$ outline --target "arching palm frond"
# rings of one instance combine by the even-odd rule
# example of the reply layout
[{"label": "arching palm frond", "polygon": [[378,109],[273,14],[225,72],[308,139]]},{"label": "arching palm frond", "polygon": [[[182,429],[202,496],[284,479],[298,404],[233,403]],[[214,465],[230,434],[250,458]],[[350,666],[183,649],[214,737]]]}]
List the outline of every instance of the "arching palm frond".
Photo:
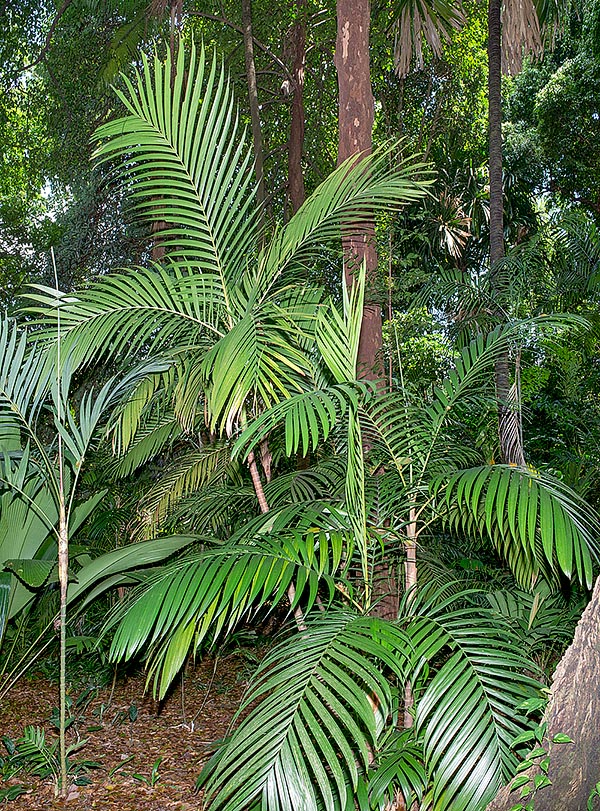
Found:
[{"label": "arching palm frond", "polygon": [[388,622],[344,612],[330,612],[327,616],[309,622],[306,632],[284,642],[266,657],[248,690],[241,712],[258,700],[260,705],[241,724],[203,772],[200,781],[213,811],[233,811],[257,803],[270,811],[313,811],[346,808],[358,785],[359,772],[367,769],[370,749],[375,747],[379,730],[370,695],[377,696],[379,714],[385,718],[392,709],[392,690],[381,670],[387,666],[398,677],[402,679],[408,642],[402,631]]},{"label": "arching palm frond", "polygon": [[283,425],[285,433],[285,451],[288,456],[299,452],[304,455],[315,450],[320,442],[327,440],[334,427],[346,416],[350,407],[358,406],[359,400],[368,395],[370,388],[367,384],[358,382],[353,385],[349,384],[340,384],[331,386],[326,389],[308,391],[298,394],[280,402],[257,417],[240,435],[233,447],[232,456],[247,455],[250,450],[278,426]]},{"label": "arching palm frond", "polygon": [[[144,428],[139,431],[134,441],[122,455],[116,459],[111,467],[111,473],[117,477],[126,477],[168,448],[172,447],[173,443],[182,435],[180,423],[169,413],[146,422]],[[118,453],[118,447],[114,450]]]},{"label": "arching palm frond", "polygon": [[214,57],[209,65],[203,47],[197,52],[193,43],[187,50],[180,42],[176,65],[168,52],[164,62],[142,55],[142,66],[133,83],[123,76],[127,92],[115,91],[129,113],[124,117],[104,124],[96,132],[96,158],[102,162],[119,160],[117,172],[138,212],[148,219],[167,224],[160,237],[173,253],[189,265],[218,274],[226,296],[230,284],[242,273],[257,233],[257,207],[252,186],[251,151],[239,131],[231,84]]},{"label": "arching palm frond", "polygon": [[201,368],[206,384],[206,395],[211,427],[230,436],[241,420],[249,397],[251,408],[260,408],[262,404],[269,406],[302,390],[311,376],[311,364],[309,358],[289,337],[289,318],[282,313],[272,312],[259,314],[249,313],[235,323],[223,338],[218,341],[205,356]]},{"label": "arching palm frond", "polygon": [[238,527],[244,524],[256,514],[256,494],[250,485],[228,484],[211,486],[184,498],[175,505],[171,513],[165,518],[164,529],[176,532],[177,527],[185,526],[187,531],[215,537],[227,537]]},{"label": "arching palm frond", "polygon": [[[79,296],[73,296],[39,285],[32,285],[39,292],[28,294],[28,298],[36,302],[36,306],[30,308],[46,325],[45,337],[51,339],[55,338],[59,311],[63,345],[74,366],[100,359],[109,360],[142,352],[147,354],[165,352],[172,347],[197,345],[203,332],[207,330],[212,340],[220,335],[215,296],[220,296],[220,286],[211,275],[204,274],[195,279],[194,288],[183,284],[185,273],[176,267],[163,268],[157,264],[148,268],[136,268],[100,278]],[[212,301],[214,312],[209,306]]]},{"label": "arching palm frond", "polygon": [[291,502],[297,503],[304,502],[310,503],[316,500],[340,498],[343,493],[345,474],[345,458],[333,456],[311,467],[281,474],[264,487],[268,503],[273,507]]},{"label": "arching palm frond", "polygon": [[419,485],[441,467],[450,470],[462,467],[466,461],[473,462],[473,452],[453,440],[448,429],[471,410],[493,402],[490,372],[499,353],[505,349],[509,332],[494,331],[485,338],[480,336],[463,349],[445,380],[435,388],[429,402],[415,404],[410,392],[389,393],[372,400],[365,409],[364,418],[369,437],[386,452],[401,478]]},{"label": "arching palm frond", "polygon": [[336,573],[341,563],[345,545],[344,536],[338,533],[313,532],[306,533],[289,531],[272,536],[264,535],[250,543],[241,544],[229,543],[219,548],[209,549],[200,555],[182,559],[152,575],[127,604],[118,611],[112,623],[119,621],[111,646],[111,657],[115,660],[130,658],[144,649],[149,660],[149,677],[154,679],[154,692],[162,698],[191,650],[196,650],[209,634],[211,639],[229,631],[254,610],[268,603],[272,608],[287,599],[290,583],[295,586],[295,597],[290,608],[294,609],[302,599],[308,610],[314,604],[320,584],[326,587],[331,599],[336,589]]},{"label": "arching palm frond", "polygon": [[294,267],[302,273],[305,263],[321,251],[324,243],[340,242],[343,225],[352,222],[352,234],[360,234],[372,221],[373,216],[380,211],[401,207],[424,197],[433,180],[428,165],[416,161],[414,156],[401,160],[390,161],[391,152],[397,148],[396,144],[363,156],[358,163],[355,155],[339,166],[323,181],[283,228],[277,231],[261,256],[256,280],[257,294],[262,297],[269,292],[274,281],[283,275],[284,280]]},{"label": "arching palm frond", "polygon": [[[406,601],[398,623],[339,611],[308,622],[308,627],[291,640],[287,639],[267,656],[248,691],[240,711],[252,710],[205,768],[200,780],[211,811],[232,811],[240,807],[259,808],[269,811],[344,809],[361,797],[361,807],[383,807],[399,791],[407,804],[426,793],[434,811],[459,811],[483,806],[516,763],[509,744],[529,723],[514,709],[539,686],[521,671],[532,664],[514,652],[514,642],[506,628],[494,624],[491,612],[469,606],[469,593],[448,599],[439,592]],[[398,708],[391,688],[408,680],[414,685],[416,704],[415,728],[400,734],[393,727]]]},{"label": "arching palm frond", "polygon": [[221,443],[200,448],[192,448],[176,454],[169,464],[161,472],[160,479],[146,491],[140,503],[140,509],[147,523],[153,527],[158,526],[180,500],[202,488],[219,486],[226,480],[232,465],[229,446]]},{"label": "arching palm frond", "polygon": [[568,577],[575,576],[589,588],[592,582],[592,556],[596,557],[598,553],[597,537],[600,520],[591,507],[569,488],[546,474],[509,466],[488,465],[455,473],[447,479],[439,479],[434,486],[446,513],[445,519],[452,528],[488,535],[500,553],[511,563],[518,582],[527,588],[547,565],[555,575],[561,572]]},{"label": "arching palm frond", "polygon": [[9,450],[20,448],[19,431],[31,434],[50,384],[50,372],[44,355],[38,347],[28,345],[27,331],[17,326],[16,322],[5,317],[0,320],[0,434],[3,448]]},{"label": "arching palm frond", "polygon": [[[411,655],[416,668],[415,690],[417,698],[415,720],[416,731],[422,737],[426,766],[432,789],[431,803],[434,811],[461,811],[485,807],[512,772],[517,763],[510,744],[528,723],[526,718],[519,715],[516,709],[540,685],[524,673],[532,664],[519,653],[509,629],[495,623],[491,613],[470,607],[468,593],[444,599],[443,592],[419,594],[409,594],[401,610],[401,620],[412,646]],[[418,670],[418,662],[428,662],[435,672],[428,682]]]}]

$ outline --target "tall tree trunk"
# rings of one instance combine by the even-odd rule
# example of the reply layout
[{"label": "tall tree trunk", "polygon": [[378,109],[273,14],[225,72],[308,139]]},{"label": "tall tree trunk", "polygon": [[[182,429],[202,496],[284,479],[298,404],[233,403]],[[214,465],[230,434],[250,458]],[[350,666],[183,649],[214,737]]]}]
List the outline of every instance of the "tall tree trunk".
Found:
[{"label": "tall tree trunk", "polygon": [[[567,734],[573,743],[551,744],[549,773],[551,785],[542,788],[535,794],[534,811],[586,811],[588,798],[600,777],[600,654],[600,577],[596,582],[592,597],[579,622],[572,642],[556,668],[552,682],[550,699],[546,713],[549,742],[558,733]],[[509,811],[519,800],[519,791],[511,792],[504,787],[489,807],[489,811]],[[594,808],[600,807],[597,799]]]},{"label": "tall tree trunk", "polygon": [[262,207],[266,198],[264,178],[263,150],[256,73],[252,27],[252,7],[251,0],[242,0],[242,24],[243,28],[245,60],[253,141],[254,160],[255,170],[258,186],[257,201]]},{"label": "tall tree trunk", "polygon": [[290,130],[288,149],[288,177],[290,202],[292,214],[299,210],[305,199],[305,190],[302,166],[302,157],[304,144],[305,126],[304,97],[303,96],[306,54],[306,0],[296,0],[296,20],[292,28],[291,37],[293,56],[292,76],[293,80],[291,91],[292,95]]},{"label": "tall tree trunk", "polygon": [[[502,312],[501,305],[506,295],[506,284],[499,274],[499,263],[504,256],[503,186],[501,76],[502,70],[502,33],[501,0],[489,0],[488,13],[488,69],[489,138],[490,252],[490,271],[493,291],[498,300],[498,313]],[[498,403],[498,430],[501,461],[508,464],[525,465],[520,426],[519,405],[514,388],[511,384],[511,364],[509,354],[507,350],[498,358],[495,368],[495,380]]]},{"label": "tall tree trunk", "polygon": [[[339,131],[338,164],[354,155],[367,154],[372,151],[372,135],[374,116],[374,105],[370,77],[369,43],[370,21],[370,0],[337,0],[337,35],[335,61],[337,71],[339,94]],[[352,224],[348,223],[348,230],[344,240],[344,265],[346,284],[352,284],[356,270],[364,261],[366,265],[367,283],[358,357],[359,372],[364,378],[377,379],[381,377],[382,320],[380,304],[374,301],[373,289],[378,260],[375,242],[375,226],[373,221],[365,227],[362,223],[359,233],[352,233]]]}]

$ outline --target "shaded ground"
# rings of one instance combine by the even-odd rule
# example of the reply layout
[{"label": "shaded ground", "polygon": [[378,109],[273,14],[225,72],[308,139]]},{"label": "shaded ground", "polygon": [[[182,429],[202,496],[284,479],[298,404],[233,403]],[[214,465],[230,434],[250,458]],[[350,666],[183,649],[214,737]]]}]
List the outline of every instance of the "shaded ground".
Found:
[{"label": "shaded ground", "polygon": [[[92,783],[86,786],[72,786],[66,803],[55,799],[52,780],[43,781],[22,773],[4,782],[0,774],[0,790],[14,784],[24,784],[28,791],[5,805],[9,811],[56,809],[111,811],[194,811],[200,807],[201,799],[194,791],[195,781],[212,743],[224,735],[244,689],[249,670],[238,655],[215,661],[207,659],[187,671],[182,692],[181,682],[161,705],[144,692],[144,676],[137,675],[100,689],[94,688],[88,693],[80,687],[72,691],[73,699],[81,697],[80,704],[73,707],[74,722],[68,732],[70,743],[84,737],[88,741],[72,758],[78,761],[98,761],[102,767],[86,772]],[[56,740],[57,732],[50,719],[58,700],[58,688],[40,675],[30,680],[21,680],[0,704],[0,735],[16,740],[21,736],[26,725],[43,726],[49,742]],[[0,745],[0,756],[6,756],[5,746]]]}]

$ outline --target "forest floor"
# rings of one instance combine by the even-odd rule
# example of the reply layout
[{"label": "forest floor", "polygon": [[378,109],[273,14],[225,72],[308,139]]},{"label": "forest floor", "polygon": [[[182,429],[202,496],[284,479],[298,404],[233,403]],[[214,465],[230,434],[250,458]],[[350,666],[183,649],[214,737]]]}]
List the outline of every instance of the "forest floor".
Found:
[{"label": "forest floor", "polygon": [[[243,655],[235,654],[215,660],[208,658],[187,669],[182,689],[181,680],[163,702],[156,702],[145,689],[145,677],[138,673],[102,687],[74,685],[70,691],[73,721],[68,731],[68,744],[85,739],[86,743],[71,756],[75,762],[92,761],[100,765],[83,772],[90,781],[89,785],[71,785],[66,801],[55,798],[55,783],[51,779],[41,780],[23,771],[5,780],[0,772],[0,807],[4,788],[21,785],[25,793],[5,803],[8,811],[36,811],[64,809],[71,811],[195,811],[201,807],[201,798],[195,791],[196,779],[215,742],[224,736],[245,688],[251,669]],[[20,680],[0,703],[0,738],[18,741],[26,725],[44,728],[47,742],[57,741],[57,730],[51,719],[57,715],[58,686],[40,674]],[[0,765],[9,757],[3,741],[0,745]]]}]

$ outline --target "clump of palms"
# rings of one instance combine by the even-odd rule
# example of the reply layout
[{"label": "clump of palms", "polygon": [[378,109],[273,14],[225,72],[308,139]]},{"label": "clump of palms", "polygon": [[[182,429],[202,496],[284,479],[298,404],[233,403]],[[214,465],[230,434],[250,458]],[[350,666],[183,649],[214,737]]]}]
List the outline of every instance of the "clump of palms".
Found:
[{"label": "clump of palms", "polygon": [[[76,364],[142,354],[166,365],[144,376],[114,414],[110,432],[128,473],[176,442],[185,449],[159,485],[155,506],[158,516],[199,488],[219,488],[220,500],[240,505],[247,473],[260,511],[249,519],[230,508],[211,521],[211,499],[204,489],[204,532],[195,551],[137,577],[139,584],[112,619],[114,659],[144,656],[158,696],[163,696],[190,652],[200,651],[261,609],[288,603],[297,621],[260,667],[241,709],[254,708],[218,752],[201,777],[205,793],[214,809],[383,808],[397,796],[439,809],[482,808],[516,765],[510,743],[528,722],[515,708],[536,688],[507,623],[449,584],[408,590],[392,620],[376,616],[378,566],[394,549],[399,561],[409,559],[414,581],[416,545],[444,521],[455,531],[487,535],[525,583],[541,573],[563,572],[589,582],[592,533],[573,494],[527,469],[484,465],[461,431],[461,417],[491,400],[490,371],[510,336],[501,329],[466,347],[451,373],[426,402],[412,400],[409,392],[385,392],[357,379],[358,342],[364,295],[364,275],[343,292],[341,309],[307,281],[307,268],[344,229],[360,230],[375,211],[422,197],[426,185],[422,166],[409,162],[389,171],[385,153],[335,170],[284,228],[261,234],[250,168],[250,153],[238,128],[229,82],[201,50],[179,48],[176,66],[145,58],[136,82],[120,95],[128,115],[99,129],[97,156],[112,165],[141,215],[163,223],[164,264],[108,276],[60,306],[62,340]],[[302,467],[270,482],[274,448],[282,459],[305,458]],[[56,292],[42,289],[36,294],[46,318]],[[402,706],[408,684],[413,707]]]}]

